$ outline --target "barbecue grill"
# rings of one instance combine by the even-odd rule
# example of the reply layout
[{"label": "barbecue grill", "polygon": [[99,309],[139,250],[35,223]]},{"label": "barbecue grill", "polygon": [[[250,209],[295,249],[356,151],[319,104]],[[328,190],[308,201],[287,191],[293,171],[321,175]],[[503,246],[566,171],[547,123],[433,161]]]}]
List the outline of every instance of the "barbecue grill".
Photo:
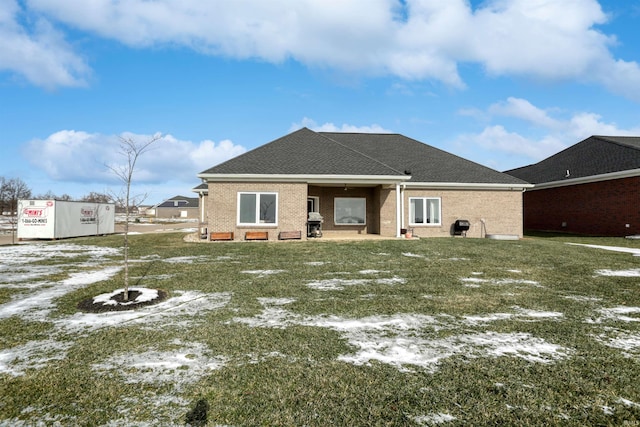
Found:
[{"label": "barbecue grill", "polygon": [[470,227],[470,222],[467,220],[461,219],[459,219],[455,221],[453,229],[454,229],[454,235],[461,235],[466,238],[466,234]]},{"label": "barbecue grill", "polygon": [[317,212],[308,212],[307,231],[307,237],[315,237],[317,238],[322,237],[322,229],[323,217]]}]

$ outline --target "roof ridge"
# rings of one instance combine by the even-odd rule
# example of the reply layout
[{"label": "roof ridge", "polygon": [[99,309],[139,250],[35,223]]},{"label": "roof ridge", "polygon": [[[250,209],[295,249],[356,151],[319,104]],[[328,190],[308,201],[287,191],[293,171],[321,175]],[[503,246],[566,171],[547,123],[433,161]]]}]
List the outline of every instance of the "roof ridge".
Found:
[{"label": "roof ridge", "polygon": [[637,145],[630,144],[615,140],[615,139],[619,138],[630,139],[632,138],[640,140],[640,137],[627,135],[616,136],[598,135],[593,135],[593,139],[594,138],[613,144],[627,148],[630,148],[636,150],[640,150],[640,146],[635,146]]},{"label": "roof ridge", "polygon": [[[401,175],[405,175],[405,173],[400,171],[389,165],[379,160],[359,151],[332,138],[330,138],[325,134],[331,133],[335,134],[341,132],[317,132],[311,131],[324,138],[331,141],[336,144],[353,152],[388,168],[396,172]],[[341,134],[365,135],[370,133],[345,132]],[[394,134],[385,134],[379,133],[378,135],[394,135]],[[396,136],[401,134],[395,134]]]}]

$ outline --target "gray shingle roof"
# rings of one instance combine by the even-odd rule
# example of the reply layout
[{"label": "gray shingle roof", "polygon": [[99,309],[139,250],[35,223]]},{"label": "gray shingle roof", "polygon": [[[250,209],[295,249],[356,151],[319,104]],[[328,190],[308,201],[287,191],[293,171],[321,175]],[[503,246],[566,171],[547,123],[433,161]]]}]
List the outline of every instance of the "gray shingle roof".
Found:
[{"label": "gray shingle roof", "polygon": [[535,164],[506,171],[506,173],[535,184],[559,181],[570,179],[582,178],[627,170],[640,169],[640,137],[600,136],[592,136],[566,149]]},{"label": "gray shingle roof", "polygon": [[341,142],[360,152],[370,156],[379,158],[392,168],[410,174],[412,178],[409,182],[467,183],[518,184],[524,184],[521,180],[444,151],[399,134],[331,133],[320,133]]},{"label": "gray shingle roof", "polygon": [[199,202],[199,198],[186,197],[182,196],[177,196],[170,198],[155,206],[159,208],[172,207],[176,207],[173,201],[178,201],[178,207],[182,207],[186,208],[191,207],[198,207]]},{"label": "gray shingle roof", "polygon": [[269,143],[202,172],[202,174],[263,174],[267,175],[282,174],[304,175],[391,176],[405,177],[411,174],[411,182],[465,183],[480,183],[521,185],[525,183],[517,178],[494,170],[430,146],[399,134],[342,133],[326,132],[316,132],[304,128]]}]

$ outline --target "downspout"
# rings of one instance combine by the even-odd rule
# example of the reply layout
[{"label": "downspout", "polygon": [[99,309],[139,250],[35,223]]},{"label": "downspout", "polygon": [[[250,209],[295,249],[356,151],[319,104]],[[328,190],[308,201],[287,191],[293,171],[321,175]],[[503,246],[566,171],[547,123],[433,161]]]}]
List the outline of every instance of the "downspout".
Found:
[{"label": "downspout", "polygon": [[405,212],[405,208],[404,195],[406,188],[406,186],[403,182],[401,185],[401,228],[406,228],[404,212]]},{"label": "downspout", "polygon": [[404,217],[403,213],[404,211],[403,202],[403,198],[401,192],[401,184],[397,182],[396,187],[396,237],[399,238],[401,237],[401,228],[403,227]]},{"label": "downspout", "polygon": [[201,192],[199,193],[200,197],[201,213],[200,222],[202,223],[206,222],[204,220],[205,216],[204,215],[205,211],[204,200],[204,196],[203,192]]}]

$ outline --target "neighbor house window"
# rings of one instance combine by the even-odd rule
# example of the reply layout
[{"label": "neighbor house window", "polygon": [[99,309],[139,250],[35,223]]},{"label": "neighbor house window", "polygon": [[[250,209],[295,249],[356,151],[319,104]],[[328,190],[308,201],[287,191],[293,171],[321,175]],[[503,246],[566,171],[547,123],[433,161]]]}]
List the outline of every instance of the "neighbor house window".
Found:
[{"label": "neighbor house window", "polygon": [[336,225],[366,224],[366,198],[335,198],[334,220]]},{"label": "neighbor house window", "polygon": [[420,225],[424,224],[433,225],[441,225],[441,198],[409,198],[410,208],[410,225]]},{"label": "neighbor house window", "polygon": [[277,193],[257,192],[242,192],[238,194],[238,225],[259,225],[268,224],[275,225],[277,222],[277,201],[278,197]]}]

